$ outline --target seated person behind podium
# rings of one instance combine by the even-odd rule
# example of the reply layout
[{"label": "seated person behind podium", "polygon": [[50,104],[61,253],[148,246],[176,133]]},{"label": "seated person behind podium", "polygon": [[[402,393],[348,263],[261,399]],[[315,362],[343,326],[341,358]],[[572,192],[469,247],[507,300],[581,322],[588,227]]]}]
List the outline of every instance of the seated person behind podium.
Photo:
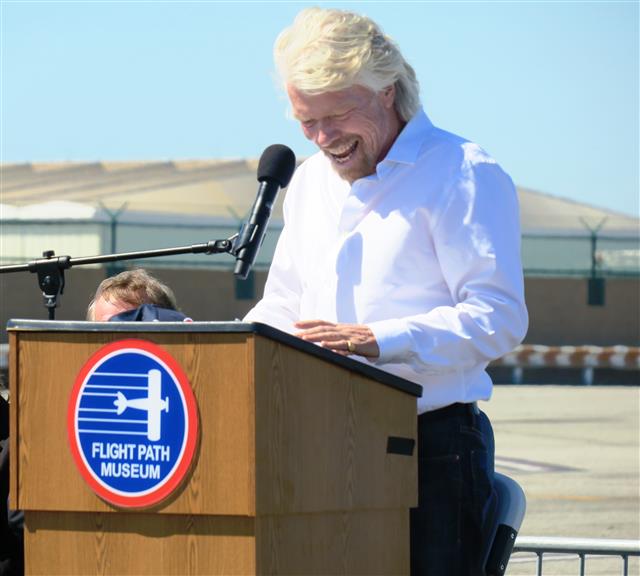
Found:
[{"label": "seated person behind podium", "polygon": [[485,369],[490,361],[511,351],[525,335],[528,320],[524,299],[517,195],[511,179],[481,147],[434,126],[421,107],[416,75],[393,41],[369,18],[336,9],[306,8],[277,39],[273,54],[295,117],[306,137],[320,149],[295,172],[284,203],[284,227],[278,242],[262,299],[244,319],[270,324],[343,355],[347,355],[422,385],[424,394],[418,401],[418,507],[411,512],[411,574],[446,575],[482,575],[482,525],[495,498],[493,491],[494,443],[492,427],[475,402],[489,399],[493,385]]},{"label": "seated person behind podium", "polygon": [[8,501],[9,491],[9,402],[0,394],[0,576],[18,576],[24,573],[24,555],[23,532],[24,514],[17,510],[10,510]]},{"label": "seated person behind podium", "polygon": [[[102,281],[98,287],[87,311],[87,320],[100,322],[113,321],[192,321],[177,310],[177,302],[172,290],[143,269],[126,271]],[[7,507],[9,462],[8,445],[8,403],[0,396],[0,566],[0,576],[21,574],[23,570],[23,528],[24,516],[21,511],[10,511]]]},{"label": "seated person behind podium", "polygon": [[101,282],[87,310],[87,320],[100,322],[107,321],[192,321],[179,311],[174,293],[171,289],[143,269],[135,269],[122,272]]}]

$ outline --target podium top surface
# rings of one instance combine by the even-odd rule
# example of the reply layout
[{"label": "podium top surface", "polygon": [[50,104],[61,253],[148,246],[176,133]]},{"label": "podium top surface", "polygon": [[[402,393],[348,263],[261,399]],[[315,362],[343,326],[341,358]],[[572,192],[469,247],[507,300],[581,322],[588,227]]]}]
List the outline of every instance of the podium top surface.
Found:
[{"label": "podium top surface", "polygon": [[7,324],[7,331],[46,332],[114,332],[131,333],[151,332],[202,333],[242,333],[259,335],[287,345],[313,356],[318,357],[419,398],[422,394],[422,386],[365,363],[337,354],[272,327],[261,323],[225,322],[104,322],[36,320],[28,319],[10,319]]}]

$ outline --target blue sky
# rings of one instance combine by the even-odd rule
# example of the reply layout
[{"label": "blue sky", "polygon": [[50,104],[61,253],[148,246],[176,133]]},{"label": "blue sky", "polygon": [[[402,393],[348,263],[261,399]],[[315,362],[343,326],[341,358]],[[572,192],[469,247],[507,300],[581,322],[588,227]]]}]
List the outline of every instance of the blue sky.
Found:
[{"label": "blue sky", "polygon": [[631,214],[639,214],[639,1],[623,2],[481,2],[187,2],[35,2],[2,0],[1,81],[1,162],[149,160],[258,157],[266,146],[277,141],[290,145],[299,157],[314,152],[294,121],[287,119],[287,101],[274,79],[271,50],[274,39],[303,6],[320,5],[360,11],[374,18],[398,43],[419,76],[423,106],[435,124],[479,143],[501,163],[518,185]]}]

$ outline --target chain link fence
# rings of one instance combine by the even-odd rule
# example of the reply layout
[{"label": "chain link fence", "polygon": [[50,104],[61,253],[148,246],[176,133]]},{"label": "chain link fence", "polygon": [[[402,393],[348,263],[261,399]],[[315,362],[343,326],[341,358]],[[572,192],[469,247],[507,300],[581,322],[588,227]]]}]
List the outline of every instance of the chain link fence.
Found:
[{"label": "chain link fence", "polygon": [[[56,254],[77,257],[187,245],[230,237],[238,231],[240,223],[183,224],[178,221],[162,222],[91,220],[3,220],[0,229],[0,265],[20,264],[42,256],[44,250],[54,250]],[[526,275],[599,277],[622,276],[640,276],[640,232],[635,236],[599,233],[594,237],[586,229],[584,235],[522,235],[523,266]],[[233,267],[232,257],[204,257],[200,255],[180,255],[154,260],[154,267]],[[265,269],[269,265],[282,224],[274,220],[259,255],[257,265]],[[138,265],[148,265],[147,261],[139,261]]]}]

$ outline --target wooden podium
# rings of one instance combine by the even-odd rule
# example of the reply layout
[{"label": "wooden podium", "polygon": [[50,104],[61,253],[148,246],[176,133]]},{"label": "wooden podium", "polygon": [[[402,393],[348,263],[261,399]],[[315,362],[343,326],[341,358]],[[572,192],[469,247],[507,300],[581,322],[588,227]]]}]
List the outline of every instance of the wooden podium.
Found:
[{"label": "wooden podium", "polygon": [[[263,325],[235,323],[98,323],[15,320],[9,322],[11,409],[11,507],[25,510],[25,558],[27,574],[409,574],[409,508],[417,505],[416,402],[421,387],[354,360],[340,356]],[[130,337],[159,344],[179,363],[189,379],[199,411],[199,438],[191,467],[184,480],[167,499],[147,510],[118,509],[97,496],[81,475],[72,456],[67,435],[67,412],[74,381],[88,359],[105,344]]]}]

